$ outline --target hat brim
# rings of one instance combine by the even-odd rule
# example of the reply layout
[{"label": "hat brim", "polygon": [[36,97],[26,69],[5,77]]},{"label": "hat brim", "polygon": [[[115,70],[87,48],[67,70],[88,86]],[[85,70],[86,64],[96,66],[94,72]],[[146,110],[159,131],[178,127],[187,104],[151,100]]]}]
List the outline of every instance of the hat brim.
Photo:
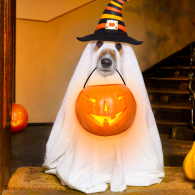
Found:
[{"label": "hat brim", "polygon": [[95,40],[108,41],[123,42],[135,45],[139,45],[143,43],[143,41],[138,41],[135,39],[124,34],[107,33],[95,33],[97,34],[92,34],[82,37],[78,37],[76,38],[80,41],[86,42],[87,41]]}]

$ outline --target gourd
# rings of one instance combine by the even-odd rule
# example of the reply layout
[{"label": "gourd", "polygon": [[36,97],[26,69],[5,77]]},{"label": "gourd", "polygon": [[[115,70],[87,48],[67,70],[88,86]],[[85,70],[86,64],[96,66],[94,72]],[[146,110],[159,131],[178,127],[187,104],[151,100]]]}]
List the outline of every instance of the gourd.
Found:
[{"label": "gourd", "polygon": [[195,143],[194,141],[192,148],[185,158],[185,159],[183,163],[183,169],[187,178],[192,181],[195,181]]}]

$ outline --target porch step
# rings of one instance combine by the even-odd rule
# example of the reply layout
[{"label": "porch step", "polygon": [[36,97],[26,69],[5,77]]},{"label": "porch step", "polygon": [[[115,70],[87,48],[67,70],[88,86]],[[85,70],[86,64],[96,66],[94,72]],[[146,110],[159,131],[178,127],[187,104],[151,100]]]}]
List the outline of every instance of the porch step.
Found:
[{"label": "porch step", "polygon": [[190,106],[186,106],[168,105],[152,105],[152,108],[156,121],[167,121],[169,124],[172,121],[183,123],[190,123],[191,117],[191,108]]},{"label": "porch step", "polygon": [[186,122],[174,121],[160,120],[156,120],[156,124],[158,125],[173,126],[188,126],[189,123]]},{"label": "porch step", "polygon": [[[183,66],[181,65],[179,66],[175,67],[177,66],[172,67],[168,67],[164,66],[158,67],[158,70],[173,70],[177,69],[186,70],[190,70],[190,66]],[[192,66],[192,70],[195,70],[195,66]]]},{"label": "porch step", "polygon": [[[174,194],[181,195],[194,195],[195,193],[194,189],[163,189],[159,190],[155,189],[156,190],[150,190],[144,189],[142,190],[126,190],[123,192],[102,192],[101,191],[101,195],[110,195],[114,194],[127,195],[131,194],[134,195],[147,195],[145,194],[152,195],[176,195]],[[73,195],[71,194],[78,195],[83,195],[84,193],[74,190],[60,191],[62,190],[5,190],[3,193],[3,195]],[[99,195],[100,193],[93,193],[93,195]]]},{"label": "porch step", "polygon": [[189,81],[188,77],[180,76],[178,77],[176,76],[174,77],[161,78],[157,77],[144,77],[147,82],[147,80],[156,81]]},{"label": "porch step", "polygon": [[174,61],[177,63],[184,65],[189,65],[190,63],[190,55],[188,56],[178,56],[174,57]]},{"label": "porch step", "polygon": [[185,91],[173,90],[161,90],[155,89],[157,90],[153,89],[148,89],[147,92],[149,93],[158,94],[156,93],[161,94],[189,94],[189,91]]},{"label": "porch step", "polygon": [[[191,69],[190,70],[190,66],[176,66],[178,67],[174,66],[176,67],[160,67],[156,68],[154,75],[156,75],[158,77],[166,77],[179,76],[183,76],[188,77],[189,73]],[[195,66],[193,66],[192,69],[193,72],[195,70]]]},{"label": "porch step", "polygon": [[[180,91],[188,91],[189,80],[186,77],[185,81],[183,78],[183,80],[179,80],[175,78],[170,79],[168,78],[163,79],[159,78],[158,79],[154,79],[150,78],[152,79],[143,79],[145,80],[145,84],[148,90],[159,90],[168,91],[172,90],[177,91],[175,90]],[[195,82],[192,83],[192,88],[195,89]]]},{"label": "porch step", "polygon": [[177,104],[181,105],[185,104],[186,105],[190,105],[189,102],[189,91],[170,90],[164,90],[152,89],[148,89],[148,94],[151,104],[163,104],[176,105]]},{"label": "porch step", "polygon": [[153,104],[150,106],[154,109],[173,109],[186,110],[190,110],[191,108],[190,104],[188,105],[177,105],[163,104]]}]

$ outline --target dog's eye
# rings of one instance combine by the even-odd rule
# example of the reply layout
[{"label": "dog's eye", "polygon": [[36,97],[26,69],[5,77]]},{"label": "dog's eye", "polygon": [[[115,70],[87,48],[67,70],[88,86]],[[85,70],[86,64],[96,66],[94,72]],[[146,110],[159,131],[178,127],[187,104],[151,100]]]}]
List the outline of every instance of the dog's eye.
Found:
[{"label": "dog's eye", "polygon": [[99,49],[103,44],[102,41],[98,41],[96,44]]},{"label": "dog's eye", "polygon": [[116,49],[119,50],[123,47],[122,46],[121,43],[117,43],[116,45]]}]

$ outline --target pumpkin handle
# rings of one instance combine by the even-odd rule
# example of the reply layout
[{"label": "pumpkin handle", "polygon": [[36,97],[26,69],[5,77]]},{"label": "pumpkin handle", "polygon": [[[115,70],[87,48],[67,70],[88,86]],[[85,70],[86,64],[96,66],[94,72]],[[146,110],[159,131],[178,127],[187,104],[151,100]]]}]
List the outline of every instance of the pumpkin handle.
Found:
[{"label": "pumpkin handle", "polygon": [[126,84],[122,76],[117,69],[116,70],[121,78],[124,84],[125,86]]},{"label": "pumpkin handle", "polygon": [[[91,73],[88,77],[85,83],[83,88],[85,88],[86,85],[89,79],[93,73],[97,68],[97,66]],[[124,84],[125,86],[126,84],[122,76],[116,68],[116,70],[117,72],[121,78]]]},{"label": "pumpkin handle", "polygon": [[97,68],[97,66],[91,73],[87,79],[85,83],[83,88],[85,88],[86,84],[90,77]]}]

